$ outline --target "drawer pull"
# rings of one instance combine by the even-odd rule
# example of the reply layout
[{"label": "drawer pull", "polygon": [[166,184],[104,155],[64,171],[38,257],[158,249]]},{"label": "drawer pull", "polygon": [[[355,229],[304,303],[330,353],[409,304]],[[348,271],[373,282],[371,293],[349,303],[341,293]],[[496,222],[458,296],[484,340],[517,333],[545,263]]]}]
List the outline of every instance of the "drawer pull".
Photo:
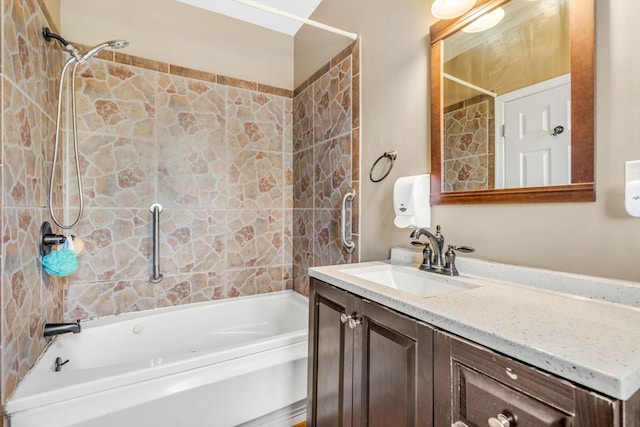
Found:
[{"label": "drawer pull", "polygon": [[361,324],[361,319],[357,316],[356,312],[351,315],[346,315],[346,313],[342,313],[340,316],[341,323],[348,323],[350,329],[354,329],[359,325]]},{"label": "drawer pull", "polygon": [[514,427],[516,424],[516,419],[514,415],[506,411],[502,412],[504,413],[498,414],[496,418],[492,417],[488,419],[488,427]]}]

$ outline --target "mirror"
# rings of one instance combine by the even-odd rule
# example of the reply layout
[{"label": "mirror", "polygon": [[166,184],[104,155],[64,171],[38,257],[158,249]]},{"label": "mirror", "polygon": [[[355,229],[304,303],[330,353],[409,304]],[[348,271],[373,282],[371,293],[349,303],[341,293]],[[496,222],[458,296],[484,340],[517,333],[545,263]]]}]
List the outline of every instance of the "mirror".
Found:
[{"label": "mirror", "polygon": [[[431,204],[555,202],[595,201],[594,168],[594,69],[595,65],[594,0],[479,0],[473,9],[457,19],[436,22],[431,28]],[[473,27],[493,15],[499,15],[498,24],[484,30]]]}]

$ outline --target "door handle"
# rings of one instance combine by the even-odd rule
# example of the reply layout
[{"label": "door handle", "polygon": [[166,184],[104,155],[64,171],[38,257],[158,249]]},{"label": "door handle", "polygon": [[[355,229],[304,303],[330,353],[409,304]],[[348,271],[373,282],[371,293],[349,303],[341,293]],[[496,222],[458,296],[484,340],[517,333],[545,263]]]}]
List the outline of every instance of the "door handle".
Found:
[{"label": "door handle", "polygon": [[564,127],[559,125],[560,126],[556,126],[553,130],[553,134],[552,132],[551,136],[556,136],[564,132]]}]

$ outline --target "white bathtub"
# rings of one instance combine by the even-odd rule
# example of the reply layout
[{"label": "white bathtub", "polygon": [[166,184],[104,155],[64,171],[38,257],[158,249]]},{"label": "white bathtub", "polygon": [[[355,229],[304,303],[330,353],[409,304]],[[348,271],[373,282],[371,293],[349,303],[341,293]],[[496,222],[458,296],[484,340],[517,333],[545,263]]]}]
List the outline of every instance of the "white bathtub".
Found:
[{"label": "white bathtub", "polygon": [[[308,302],[306,298],[292,291],[274,293],[132,313],[82,322],[82,333],[57,336],[8,401],[5,408],[12,427],[134,427],[179,427],[259,425],[288,427],[303,420],[306,395]],[[54,371],[56,357],[69,361],[58,372]]]}]

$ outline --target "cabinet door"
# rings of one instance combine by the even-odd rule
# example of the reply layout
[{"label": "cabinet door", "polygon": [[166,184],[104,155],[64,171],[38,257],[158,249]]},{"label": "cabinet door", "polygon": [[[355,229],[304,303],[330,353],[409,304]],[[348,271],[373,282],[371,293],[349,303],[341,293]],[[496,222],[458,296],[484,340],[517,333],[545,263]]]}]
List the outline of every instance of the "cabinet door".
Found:
[{"label": "cabinet door", "polygon": [[355,312],[361,314],[359,326],[354,329],[353,418],[355,427],[397,427],[428,426],[432,425],[432,366],[433,330],[428,326],[371,302],[358,300],[355,305]]},{"label": "cabinet door", "polygon": [[308,426],[325,427],[351,427],[353,340],[353,334],[346,324],[342,323],[340,317],[344,313],[354,313],[354,299],[347,292],[339,290],[315,279],[310,279],[310,314],[308,397]]},{"label": "cabinet door", "polygon": [[559,378],[477,345],[445,333],[435,332],[434,342],[436,353],[434,357],[435,404],[435,425],[444,427],[457,426],[477,427],[505,425],[528,427],[562,427],[566,426],[581,427],[596,427],[619,426],[620,410],[619,402],[611,400]]}]

